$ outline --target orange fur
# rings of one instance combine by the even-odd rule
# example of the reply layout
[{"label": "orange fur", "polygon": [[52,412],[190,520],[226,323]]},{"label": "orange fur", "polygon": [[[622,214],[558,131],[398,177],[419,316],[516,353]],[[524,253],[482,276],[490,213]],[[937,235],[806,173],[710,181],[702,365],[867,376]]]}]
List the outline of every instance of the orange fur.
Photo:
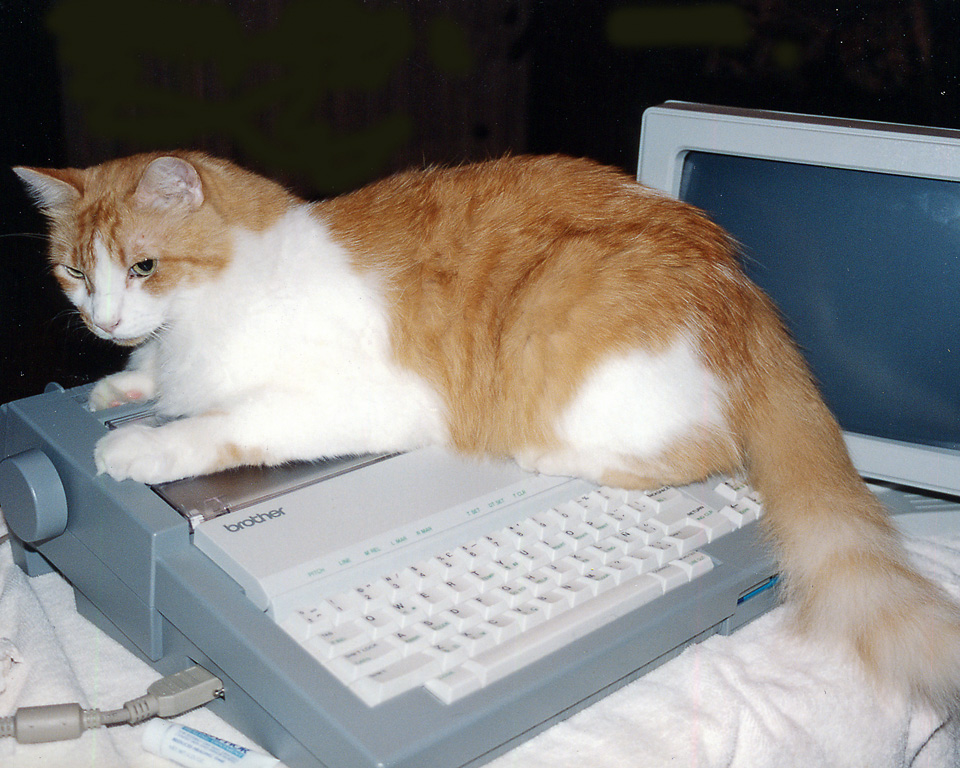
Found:
[{"label": "orange fur", "polygon": [[[358,269],[386,272],[394,305],[394,348],[398,360],[432,381],[447,399],[453,442],[462,450],[513,455],[517,448],[531,443],[552,444],[551,424],[589,371],[613,351],[641,348],[653,351],[664,349],[684,323],[709,330],[702,343],[718,369],[731,374],[737,365],[726,353],[728,345],[712,335],[735,329],[749,309],[726,235],[689,206],[643,191],[618,172],[589,162],[560,158],[515,158],[462,168],[402,174],[318,206],[318,213],[353,253]],[[729,450],[725,469],[738,463]]]},{"label": "orange fur", "polygon": [[[458,168],[407,172],[313,207],[313,213],[349,252],[355,270],[378,277],[386,292],[394,361],[428,381],[444,400],[450,444],[463,452],[509,456],[560,449],[556,421],[590,373],[610,355],[637,350],[659,353],[684,334],[694,335],[701,361],[724,386],[722,425],[693,427],[652,456],[626,456],[596,479],[636,487],[688,481],[743,467],[766,501],[765,525],[787,575],[787,589],[802,628],[845,640],[879,678],[945,709],[955,706],[960,685],[960,615],[955,605],[910,567],[882,508],[855,473],[839,431],[768,299],[739,271],[734,247],[725,233],[692,207],[639,187],[625,175],[590,162],[558,157],[520,157]],[[45,172],[76,191],[77,204],[53,211],[51,260],[84,266],[95,229],[129,265],[141,258],[138,243],[149,242],[160,262],[150,290],[166,291],[184,283],[213,280],[229,261],[229,227],[261,232],[298,201],[274,184],[220,161],[191,153],[173,153],[195,165],[206,197],[196,215],[171,217],[137,206],[135,196],[144,168],[159,155],[142,155],[83,171]],[[227,444],[220,451],[222,465],[263,459],[257,446]]]},{"label": "orange fur", "polygon": [[[226,229],[232,224],[256,231],[265,229],[286,210],[290,202],[290,196],[276,184],[224,161],[193,152],[154,152],[108,162],[88,169],[35,169],[52,176],[75,190],[76,203],[68,209],[51,211],[50,261],[53,266],[68,265],[89,274],[93,266],[93,238],[95,234],[102,238],[109,252],[127,269],[148,255],[159,259],[161,267],[148,283],[149,290],[159,292],[172,290],[175,286],[216,276],[229,263],[231,247]],[[205,204],[196,216],[176,215],[138,203],[135,194],[145,168],[154,159],[168,154],[187,160],[196,168],[204,186]],[[67,288],[62,273],[55,271],[58,280]]]},{"label": "orange fur", "polygon": [[589,163],[561,158],[517,158],[479,166],[398,176],[322,206],[320,212],[355,252],[359,268],[385,270],[394,278],[396,357],[432,381],[447,397],[454,444],[462,450],[511,454],[534,443],[552,446],[551,425],[586,373],[605,355],[618,348],[662,349],[683,326],[697,328],[704,361],[729,386],[726,419],[731,432],[690,434],[653,459],[635,457],[630,472],[613,471],[602,481],[637,487],[689,481],[745,465],[752,483],[763,493],[769,511],[765,525],[778,550],[801,627],[849,641],[875,675],[945,709],[955,705],[960,672],[960,612],[946,596],[912,570],[880,505],[853,470],[840,433],[769,301],[739,273],[731,242],[721,230],[686,205],[655,195],[643,194],[621,174]]}]

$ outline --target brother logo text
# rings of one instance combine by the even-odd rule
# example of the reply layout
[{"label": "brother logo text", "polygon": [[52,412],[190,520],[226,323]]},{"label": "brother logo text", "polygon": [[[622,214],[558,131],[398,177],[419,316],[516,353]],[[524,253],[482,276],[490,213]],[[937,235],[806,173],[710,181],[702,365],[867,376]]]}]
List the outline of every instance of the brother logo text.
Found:
[{"label": "brother logo text", "polygon": [[284,515],[284,509],[281,507],[270,511],[256,514],[235,523],[222,525],[228,532],[238,532],[242,530]]}]

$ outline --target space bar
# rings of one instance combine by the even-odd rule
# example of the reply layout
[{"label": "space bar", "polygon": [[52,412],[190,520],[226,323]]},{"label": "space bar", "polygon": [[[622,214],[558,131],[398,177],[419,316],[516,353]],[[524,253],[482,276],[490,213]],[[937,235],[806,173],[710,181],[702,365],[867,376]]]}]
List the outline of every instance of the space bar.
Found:
[{"label": "space bar", "polygon": [[559,649],[605,624],[663,595],[664,588],[662,583],[647,573],[621,584],[574,607],[553,619],[531,628],[463,663],[459,673],[474,677],[476,685],[467,684],[461,679],[453,685],[445,686],[439,680],[428,683],[427,688],[448,704],[480,688],[494,682]]}]

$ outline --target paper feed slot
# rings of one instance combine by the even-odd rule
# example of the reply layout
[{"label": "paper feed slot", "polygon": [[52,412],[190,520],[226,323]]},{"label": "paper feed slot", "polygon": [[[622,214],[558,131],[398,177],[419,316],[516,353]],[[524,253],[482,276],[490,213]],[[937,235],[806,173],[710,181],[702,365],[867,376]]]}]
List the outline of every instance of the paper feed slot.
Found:
[{"label": "paper feed slot", "polygon": [[379,462],[397,454],[378,454],[334,458],[312,462],[299,462],[278,466],[250,466],[227,470],[209,475],[168,482],[152,486],[156,493],[195,525],[201,522],[263,502],[315,483],[324,481]]}]

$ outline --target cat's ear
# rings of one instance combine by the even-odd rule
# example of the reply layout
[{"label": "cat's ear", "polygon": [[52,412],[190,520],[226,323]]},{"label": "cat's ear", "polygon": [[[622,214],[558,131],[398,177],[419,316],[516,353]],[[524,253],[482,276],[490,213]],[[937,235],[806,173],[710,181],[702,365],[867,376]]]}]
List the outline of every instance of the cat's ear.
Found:
[{"label": "cat's ear", "polygon": [[64,210],[76,204],[80,197],[82,189],[82,179],[79,172],[71,169],[43,169],[18,166],[12,169],[21,178],[37,205],[46,212],[53,213]]},{"label": "cat's ear", "polygon": [[202,204],[204,197],[201,180],[195,168],[185,160],[170,156],[164,156],[154,160],[148,165],[141,178],[134,195],[135,202],[141,205],[158,208],[168,208],[181,207],[191,210],[198,208]]}]

